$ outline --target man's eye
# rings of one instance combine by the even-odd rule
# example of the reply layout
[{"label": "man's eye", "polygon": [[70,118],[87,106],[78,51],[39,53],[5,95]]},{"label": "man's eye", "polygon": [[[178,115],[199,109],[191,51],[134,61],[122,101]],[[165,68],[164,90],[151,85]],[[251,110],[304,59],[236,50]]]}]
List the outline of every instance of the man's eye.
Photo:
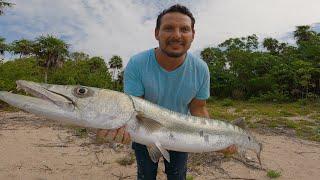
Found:
[{"label": "man's eye", "polygon": [[165,29],[163,30],[168,32],[173,30],[174,29],[170,27],[165,27],[167,28],[163,28]]},{"label": "man's eye", "polygon": [[182,27],[181,32],[185,32],[184,33],[191,31],[190,30],[189,28],[183,28]]}]

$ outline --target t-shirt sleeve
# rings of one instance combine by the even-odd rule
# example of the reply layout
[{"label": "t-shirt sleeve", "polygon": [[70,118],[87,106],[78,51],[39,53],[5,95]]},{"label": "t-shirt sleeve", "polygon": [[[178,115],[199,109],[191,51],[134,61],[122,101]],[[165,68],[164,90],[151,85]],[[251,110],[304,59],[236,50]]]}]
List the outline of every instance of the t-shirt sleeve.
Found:
[{"label": "t-shirt sleeve", "polygon": [[204,75],[201,77],[203,77],[202,82],[198,91],[195,98],[201,100],[205,100],[209,98],[210,94],[210,75],[208,67],[206,65],[206,68],[204,70]]},{"label": "t-shirt sleeve", "polygon": [[141,75],[138,68],[139,67],[139,63],[138,65],[137,62],[132,59],[130,59],[124,71],[124,92],[127,94],[134,96],[143,96],[144,94],[144,90],[143,85],[141,79]]}]

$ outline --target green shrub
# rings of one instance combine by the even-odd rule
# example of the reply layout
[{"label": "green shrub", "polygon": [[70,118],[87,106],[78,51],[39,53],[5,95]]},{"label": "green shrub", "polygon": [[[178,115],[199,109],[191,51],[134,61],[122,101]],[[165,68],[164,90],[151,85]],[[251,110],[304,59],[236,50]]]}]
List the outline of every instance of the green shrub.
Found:
[{"label": "green shrub", "polygon": [[277,178],[281,176],[281,172],[280,172],[273,170],[268,170],[267,172],[267,176],[270,178]]},{"label": "green shrub", "polygon": [[228,99],[224,99],[221,103],[222,106],[227,106],[225,107],[229,106],[232,106],[233,105],[233,101],[232,100],[227,98]]},{"label": "green shrub", "polygon": [[290,100],[289,96],[287,94],[283,94],[279,92],[275,91],[276,92],[269,92],[271,91],[268,92],[264,94],[260,94],[260,95],[256,97],[252,97],[248,100],[251,102],[280,102],[278,103],[285,102],[289,102]]}]

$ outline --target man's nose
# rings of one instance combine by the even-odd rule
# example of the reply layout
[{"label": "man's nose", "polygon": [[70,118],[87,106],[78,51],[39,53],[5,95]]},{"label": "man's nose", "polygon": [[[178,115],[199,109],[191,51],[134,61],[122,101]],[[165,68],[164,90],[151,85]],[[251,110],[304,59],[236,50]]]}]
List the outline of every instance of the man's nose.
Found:
[{"label": "man's nose", "polygon": [[177,38],[178,40],[181,36],[181,31],[179,29],[175,29],[172,34],[172,38]]}]

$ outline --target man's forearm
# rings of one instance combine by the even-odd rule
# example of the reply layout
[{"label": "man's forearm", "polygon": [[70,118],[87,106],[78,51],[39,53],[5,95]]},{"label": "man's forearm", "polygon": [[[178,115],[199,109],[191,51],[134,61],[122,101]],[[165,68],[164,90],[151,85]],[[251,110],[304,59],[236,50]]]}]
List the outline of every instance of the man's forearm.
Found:
[{"label": "man's forearm", "polygon": [[191,115],[195,116],[200,117],[210,118],[209,115],[208,111],[206,107],[198,107],[200,108],[196,108],[190,111]]}]

